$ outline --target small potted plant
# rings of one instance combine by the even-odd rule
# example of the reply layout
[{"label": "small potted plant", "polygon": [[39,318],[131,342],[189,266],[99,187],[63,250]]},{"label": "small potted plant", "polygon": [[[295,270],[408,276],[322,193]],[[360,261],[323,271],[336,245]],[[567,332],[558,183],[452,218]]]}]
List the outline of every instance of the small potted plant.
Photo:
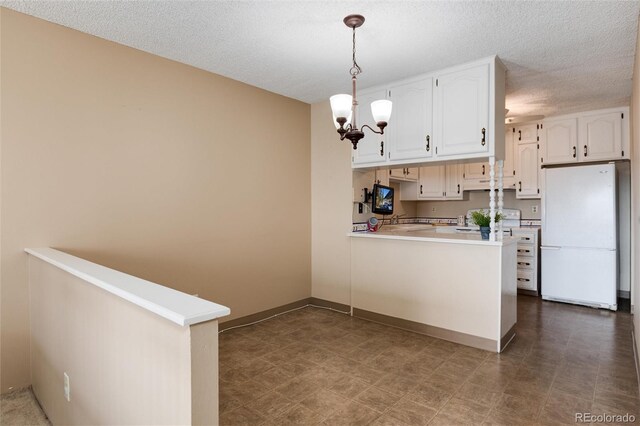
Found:
[{"label": "small potted plant", "polygon": [[[491,218],[489,212],[485,212],[484,210],[473,211],[471,216],[472,222],[480,227],[481,236],[483,240],[488,240],[490,235],[490,224]],[[504,218],[500,213],[496,213],[495,220],[496,224],[497,223]]]}]

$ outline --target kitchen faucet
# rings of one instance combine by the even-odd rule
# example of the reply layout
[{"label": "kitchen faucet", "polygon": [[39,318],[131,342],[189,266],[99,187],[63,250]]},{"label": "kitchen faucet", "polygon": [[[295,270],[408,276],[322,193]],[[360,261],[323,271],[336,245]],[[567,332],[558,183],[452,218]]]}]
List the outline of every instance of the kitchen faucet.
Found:
[{"label": "kitchen faucet", "polygon": [[393,215],[390,220],[390,224],[394,225],[397,224],[400,217],[406,216],[406,214],[395,214],[397,215]]}]

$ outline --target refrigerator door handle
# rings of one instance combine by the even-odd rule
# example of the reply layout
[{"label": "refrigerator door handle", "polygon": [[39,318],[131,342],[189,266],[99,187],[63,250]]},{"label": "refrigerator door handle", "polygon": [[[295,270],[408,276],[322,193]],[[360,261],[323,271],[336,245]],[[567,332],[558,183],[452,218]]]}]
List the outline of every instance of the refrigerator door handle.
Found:
[{"label": "refrigerator door handle", "polygon": [[541,246],[541,249],[544,250],[560,250],[561,247],[557,246]]}]

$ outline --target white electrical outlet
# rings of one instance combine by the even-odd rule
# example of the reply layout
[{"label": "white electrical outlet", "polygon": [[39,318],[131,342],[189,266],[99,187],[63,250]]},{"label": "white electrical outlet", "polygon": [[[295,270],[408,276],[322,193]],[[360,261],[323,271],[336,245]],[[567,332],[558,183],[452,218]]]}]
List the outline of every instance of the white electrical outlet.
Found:
[{"label": "white electrical outlet", "polygon": [[532,213],[537,213],[538,211],[538,205],[533,205],[532,208]]},{"label": "white electrical outlet", "polygon": [[68,375],[65,371],[64,373],[64,394],[65,398],[69,403],[70,401],[70,380]]},{"label": "white electrical outlet", "polygon": [[431,212],[434,213],[436,212],[436,207],[432,207]]}]

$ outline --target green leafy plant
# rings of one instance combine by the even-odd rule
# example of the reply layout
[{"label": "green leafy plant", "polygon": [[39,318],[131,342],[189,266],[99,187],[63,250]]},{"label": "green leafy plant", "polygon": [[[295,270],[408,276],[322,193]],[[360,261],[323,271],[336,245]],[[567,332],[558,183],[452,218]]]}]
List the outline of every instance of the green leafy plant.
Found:
[{"label": "green leafy plant", "polygon": [[[483,210],[479,210],[481,211],[476,211],[472,212],[471,219],[473,223],[481,227],[489,227],[491,219],[490,217],[490,213]],[[503,215],[499,213],[496,213],[495,220],[496,223],[503,219]]]}]

